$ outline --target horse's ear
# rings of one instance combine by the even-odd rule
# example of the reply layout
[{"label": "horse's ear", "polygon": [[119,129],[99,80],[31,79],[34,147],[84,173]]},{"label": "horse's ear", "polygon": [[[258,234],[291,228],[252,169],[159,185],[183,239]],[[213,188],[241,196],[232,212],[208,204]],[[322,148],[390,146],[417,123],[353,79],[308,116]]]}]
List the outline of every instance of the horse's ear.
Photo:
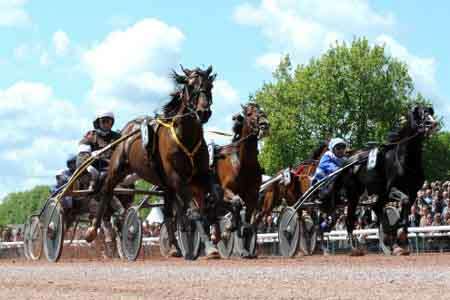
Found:
[{"label": "horse's ear", "polygon": [[179,74],[174,71],[173,73],[173,77],[176,83],[179,84],[186,84],[187,82],[187,77]]},{"label": "horse's ear", "polygon": [[189,76],[190,75],[192,71],[186,68],[185,68],[180,64],[181,69],[186,76]]},{"label": "horse's ear", "polygon": [[207,68],[206,73],[208,77],[211,73],[212,71],[212,65],[211,65]]}]

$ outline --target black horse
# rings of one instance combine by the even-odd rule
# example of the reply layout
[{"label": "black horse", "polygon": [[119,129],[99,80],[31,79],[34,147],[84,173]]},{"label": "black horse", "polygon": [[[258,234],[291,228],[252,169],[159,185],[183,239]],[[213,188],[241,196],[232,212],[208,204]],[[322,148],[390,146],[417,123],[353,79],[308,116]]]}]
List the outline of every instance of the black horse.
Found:
[{"label": "black horse", "polygon": [[[348,216],[346,222],[348,234],[352,245],[352,254],[359,254],[363,253],[356,246],[353,234],[356,218],[356,209],[362,195],[366,192],[370,196],[378,197],[373,208],[381,225],[380,234],[380,242],[391,241],[391,245],[394,255],[408,255],[407,222],[410,208],[415,200],[417,192],[424,183],[424,171],[422,161],[422,148],[424,139],[433,133],[437,128],[438,123],[433,117],[434,113],[432,108],[421,105],[411,109],[406,116],[401,118],[400,122],[388,136],[387,143],[365,151],[361,151],[349,158],[349,163],[361,161],[336,176],[333,189],[329,192],[327,199],[324,203],[325,211],[331,212],[335,210],[336,204],[344,193],[348,203]],[[400,214],[395,222],[386,214],[385,205],[392,200],[400,201]]]}]

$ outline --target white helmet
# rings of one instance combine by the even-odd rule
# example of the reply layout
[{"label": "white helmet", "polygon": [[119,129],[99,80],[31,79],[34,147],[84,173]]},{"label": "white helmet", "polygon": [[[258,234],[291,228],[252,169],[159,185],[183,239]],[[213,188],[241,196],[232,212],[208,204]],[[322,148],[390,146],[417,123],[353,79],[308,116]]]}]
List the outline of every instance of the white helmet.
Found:
[{"label": "white helmet", "polygon": [[341,138],[335,138],[331,139],[331,140],[329,144],[329,150],[333,151],[334,147],[338,145],[342,144],[346,146],[347,146],[347,143]]},{"label": "white helmet", "polygon": [[78,147],[78,153],[91,153],[92,151],[91,146],[86,144],[80,144]]},{"label": "white helmet", "polygon": [[114,122],[115,120],[113,112],[109,111],[105,111],[97,114],[93,122],[93,125],[95,129],[99,129],[100,128],[99,124],[99,120],[102,118],[108,118],[112,119],[112,125],[114,125]]}]

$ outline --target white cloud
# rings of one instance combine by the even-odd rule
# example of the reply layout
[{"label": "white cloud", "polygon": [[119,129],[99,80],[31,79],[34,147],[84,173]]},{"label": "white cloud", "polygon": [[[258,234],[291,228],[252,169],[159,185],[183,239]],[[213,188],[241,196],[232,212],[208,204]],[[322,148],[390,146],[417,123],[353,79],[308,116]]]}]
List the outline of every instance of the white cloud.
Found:
[{"label": "white cloud", "polygon": [[416,84],[420,85],[419,90],[424,89],[429,91],[431,90],[435,91],[437,87],[436,76],[436,62],[434,58],[424,58],[413,55],[409,50],[393,38],[385,34],[383,34],[376,38],[376,41],[378,44],[385,45],[387,50],[391,53],[391,55],[398,58],[403,61],[408,65],[409,71],[414,80]]},{"label": "white cloud", "polygon": [[280,53],[266,53],[266,54],[259,56],[256,61],[256,65],[268,71],[273,72],[279,64],[281,60],[282,56]]},{"label": "white cloud", "polygon": [[354,34],[369,34],[375,31],[390,28],[396,21],[391,13],[381,14],[371,8],[368,1],[364,0],[357,1],[351,0],[334,1],[330,0],[320,1],[307,0],[303,1],[287,0],[262,0],[258,6],[247,3],[237,6],[233,16],[237,23],[258,28],[268,41],[268,52],[258,57],[256,65],[268,70],[273,70],[274,53],[289,53],[296,62],[305,62],[312,56],[318,55],[331,44],[338,40],[351,39]]},{"label": "white cloud", "polygon": [[240,96],[238,92],[228,81],[219,79],[214,83],[213,94],[212,117],[206,125],[205,136],[206,141],[214,140],[217,143],[222,144],[230,142],[230,138],[214,134],[209,132],[211,130],[230,133],[232,124],[232,116],[236,113],[240,112],[241,109],[240,104]]},{"label": "white cloud", "polygon": [[0,134],[0,186],[0,197],[6,193],[32,187],[37,184],[52,184],[56,170],[63,168],[68,153],[76,151],[78,141],[87,129],[90,123],[71,102],[55,96],[51,87],[41,83],[29,82],[18,82],[3,90],[0,90],[0,126],[3,130]]},{"label": "white cloud", "polygon": [[56,54],[60,56],[64,56],[68,51],[69,50],[70,40],[67,34],[63,31],[59,30],[53,34],[53,43],[55,50]]},{"label": "white cloud", "polygon": [[0,0],[0,26],[10,27],[27,25],[27,24],[31,23],[31,19],[27,12],[23,9],[27,1],[25,0]]},{"label": "white cloud", "polygon": [[162,99],[167,99],[168,95],[174,86],[169,77],[171,69],[178,64],[181,50],[181,45],[184,40],[184,35],[178,28],[168,25],[156,19],[145,19],[123,30],[113,32],[97,45],[86,51],[83,55],[83,63],[94,84],[89,94],[89,103],[97,109],[108,107],[114,110],[120,110],[122,116],[132,117],[137,114],[148,113],[160,105]]}]

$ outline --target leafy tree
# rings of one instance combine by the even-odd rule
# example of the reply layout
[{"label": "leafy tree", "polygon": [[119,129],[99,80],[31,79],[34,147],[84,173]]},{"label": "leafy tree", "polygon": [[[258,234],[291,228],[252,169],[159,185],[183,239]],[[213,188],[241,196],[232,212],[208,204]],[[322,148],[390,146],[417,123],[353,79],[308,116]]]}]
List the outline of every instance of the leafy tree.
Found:
[{"label": "leafy tree", "polygon": [[441,132],[437,134],[432,137],[426,142],[424,155],[425,171],[427,180],[450,180],[450,132],[446,132]]},{"label": "leafy tree", "polygon": [[0,205],[0,225],[11,224],[17,224],[24,223],[27,217],[31,214],[38,211],[42,207],[45,200],[49,197],[50,191],[48,186],[37,186],[31,190],[22,192],[12,193],[8,194]]},{"label": "leafy tree", "polygon": [[319,58],[310,60],[307,65],[298,65],[294,71],[289,56],[284,57],[273,75],[273,82],[264,84],[250,99],[262,106],[268,114],[272,129],[272,135],[265,140],[261,155],[261,161],[268,172],[273,173],[282,168],[307,158],[319,142],[337,136],[345,138],[353,148],[361,148],[369,141],[383,141],[387,132],[408,106],[417,101],[424,103],[425,99],[420,95],[414,94],[413,83],[405,64],[386,54],[384,46],[371,46],[366,38],[356,39],[349,46],[345,43],[337,43]]}]

